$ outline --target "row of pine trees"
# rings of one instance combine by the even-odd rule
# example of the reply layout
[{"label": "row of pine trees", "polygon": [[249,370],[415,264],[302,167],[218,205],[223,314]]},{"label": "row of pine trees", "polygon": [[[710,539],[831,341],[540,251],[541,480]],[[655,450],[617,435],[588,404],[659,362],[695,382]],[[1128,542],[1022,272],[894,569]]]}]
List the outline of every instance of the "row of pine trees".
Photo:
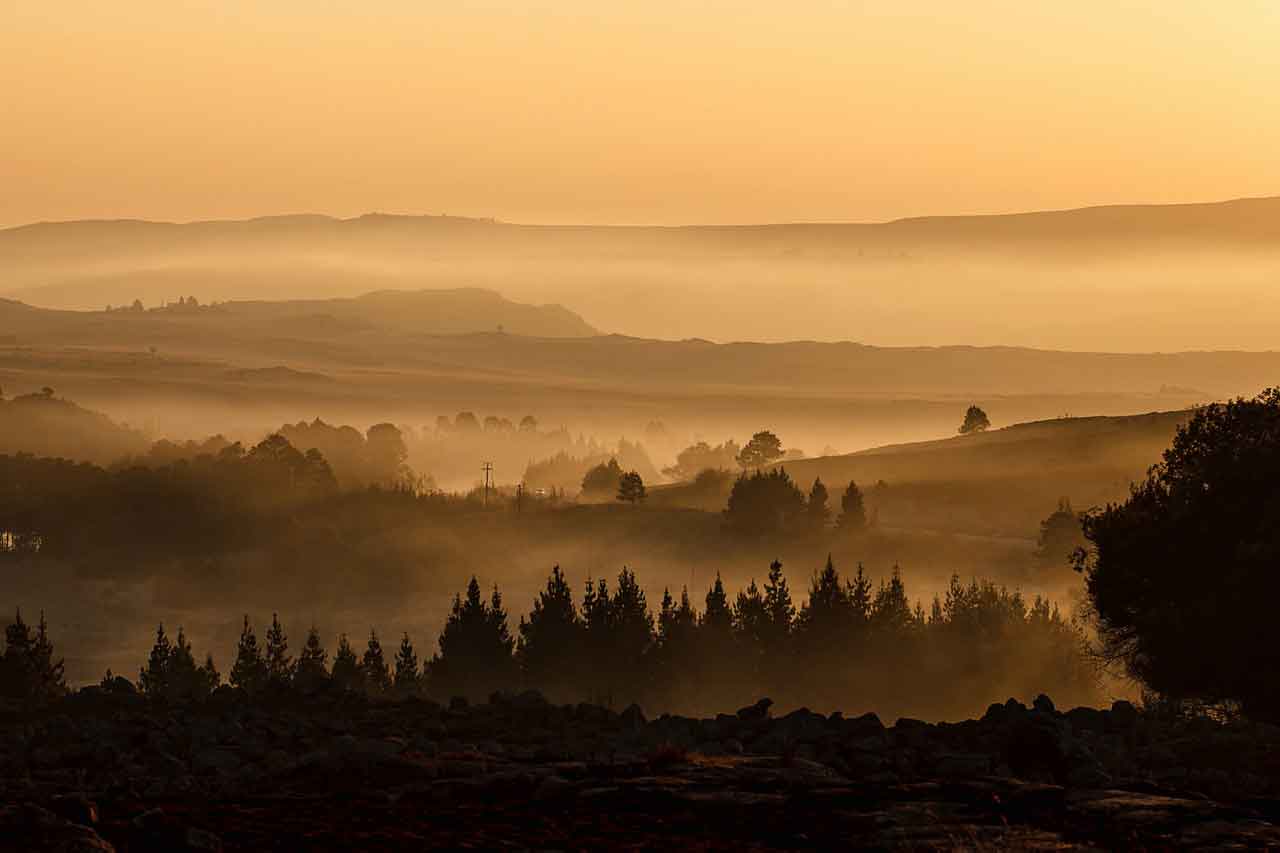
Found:
[{"label": "row of pine trees", "polygon": [[[375,630],[359,655],[343,634],[331,662],[317,629],[312,627],[295,659],[279,617],[274,617],[262,644],[246,616],[228,682],[247,692],[349,690],[384,696],[426,695],[483,699],[496,691],[535,688],[560,702],[590,701],[618,706],[637,701],[652,709],[710,713],[769,694],[816,707],[847,707],[852,700],[872,707],[881,701],[917,707],[923,686],[942,710],[948,701],[1054,690],[1086,701],[1097,680],[1084,655],[1082,633],[1043,597],[1027,603],[1020,594],[985,582],[962,583],[956,577],[928,609],[910,602],[899,571],[875,585],[860,566],[851,578],[843,578],[830,559],[813,575],[806,599],[797,608],[781,564],[774,561],[762,586],[753,581],[731,599],[718,575],[697,609],[686,588],[676,597],[666,590],[655,614],[633,571],[623,568],[612,587],[603,579],[588,581],[579,603],[558,565],[513,633],[498,587],[486,597],[475,577],[455,600],[432,657],[423,663],[407,633],[389,661]],[[207,696],[222,681],[211,657],[198,665],[182,629],[171,643],[162,625],[137,686],[148,696],[176,700]],[[119,684],[109,672],[105,685]]]}]

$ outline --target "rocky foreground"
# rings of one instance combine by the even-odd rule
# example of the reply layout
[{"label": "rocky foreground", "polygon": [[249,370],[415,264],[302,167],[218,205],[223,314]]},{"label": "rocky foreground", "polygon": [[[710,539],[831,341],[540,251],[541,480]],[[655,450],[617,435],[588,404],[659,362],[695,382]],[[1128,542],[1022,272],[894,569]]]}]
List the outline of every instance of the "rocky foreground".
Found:
[{"label": "rocky foreground", "polygon": [[535,693],[495,697],[484,705],[373,701],[350,695],[254,702],[226,688],[199,705],[160,709],[135,696],[83,691],[39,713],[8,709],[0,718],[0,847],[6,850],[125,851],[492,849],[767,849],[852,847],[926,849],[1280,848],[1280,730],[1266,726],[1154,717],[1122,702],[1107,710],[1080,708],[1060,714],[1048,699],[992,706],[982,720],[933,725],[903,718],[888,728],[873,714],[851,718],[800,711],[774,716],[768,701],[708,720],[668,716],[649,720],[634,706],[620,713],[592,705],[554,706]]}]

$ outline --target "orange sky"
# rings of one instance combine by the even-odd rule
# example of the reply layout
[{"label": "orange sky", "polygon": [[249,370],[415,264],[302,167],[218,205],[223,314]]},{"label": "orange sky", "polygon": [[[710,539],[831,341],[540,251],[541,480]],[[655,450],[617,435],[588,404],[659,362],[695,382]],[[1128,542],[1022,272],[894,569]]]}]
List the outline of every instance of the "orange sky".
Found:
[{"label": "orange sky", "polygon": [[1280,193],[1280,4],[1270,0],[1071,0],[874,0],[562,2],[470,0],[125,0],[120,3],[1,0],[0,13],[0,224],[87,217],[214,218],[306,211],[348,216],[368,211],[447,213],[534,222],[678,223],[886,219],[905,215],[1038,209],[1115,202],[1173,202]]}]

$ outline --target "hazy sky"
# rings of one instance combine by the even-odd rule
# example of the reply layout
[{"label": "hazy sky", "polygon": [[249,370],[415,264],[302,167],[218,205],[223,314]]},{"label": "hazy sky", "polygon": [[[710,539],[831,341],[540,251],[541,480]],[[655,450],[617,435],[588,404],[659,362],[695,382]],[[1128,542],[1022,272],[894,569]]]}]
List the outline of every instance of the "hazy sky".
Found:
[{"label": "hazy sky", "polygon": [[0,0],[0,224],[87,217],[214,218],[308,211],[348,216],[370,211],[474,215],[533,222],[674,223],[884,219],[913,214],[1007,211],[1117,202],[1173,202],[1280,193],[1280,3],[1270,0],[950,0],[621,2],[520,0],[329,0]]}]

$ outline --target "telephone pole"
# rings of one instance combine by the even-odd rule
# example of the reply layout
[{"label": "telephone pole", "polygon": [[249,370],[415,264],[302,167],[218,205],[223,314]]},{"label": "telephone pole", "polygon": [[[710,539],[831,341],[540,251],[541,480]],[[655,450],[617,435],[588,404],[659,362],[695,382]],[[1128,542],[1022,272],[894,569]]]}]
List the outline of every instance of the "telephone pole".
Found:
[{"label": "telephone pole", "polygon": [[493,466],[493,462],[487,461],[482,464],[482,470],[484,474],[484,491],[483,495],[484,507],[487,508],[488,502],[488,497],[491,485]]}]

